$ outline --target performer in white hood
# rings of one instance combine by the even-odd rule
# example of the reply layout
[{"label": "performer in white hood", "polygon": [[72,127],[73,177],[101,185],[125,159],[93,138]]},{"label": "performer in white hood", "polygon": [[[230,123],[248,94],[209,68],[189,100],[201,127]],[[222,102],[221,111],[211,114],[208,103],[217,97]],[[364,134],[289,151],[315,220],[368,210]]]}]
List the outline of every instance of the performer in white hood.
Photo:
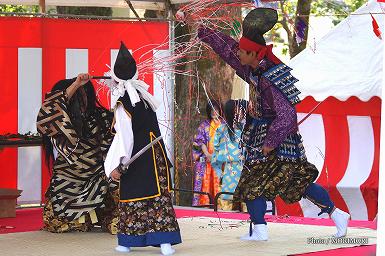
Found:
[{"label": "performer in white hood", "polygon": [[175,251],[170,245],[181,243],[180,232],[173,207],[170,191],[171,187],[170,172],[171,164],[167,156],[155,112],[159,104],[147,90],[149,86],[144,82],[137,79],[137,69],[135,60],[122,42],[114,67],[109,72],[111,79],[105,81],[114,93],[118,93],[120,97],[112,102],[115,112],[113,130],[115,136],[104,163],[107,176],[116,181],[120,181],[120,201],[119,205],[120,219],[118,226],[118,245],[116,251],[129,252],[131,247],[160,246],[163,255],[172,255]]}]

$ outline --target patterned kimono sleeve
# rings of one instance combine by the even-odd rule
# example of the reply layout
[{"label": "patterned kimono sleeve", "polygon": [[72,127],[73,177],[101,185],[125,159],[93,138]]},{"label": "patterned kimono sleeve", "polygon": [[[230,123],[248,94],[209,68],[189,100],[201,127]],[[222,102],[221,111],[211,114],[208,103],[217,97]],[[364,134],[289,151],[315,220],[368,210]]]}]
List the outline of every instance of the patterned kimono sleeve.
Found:
[{"label": "patterned kimono sleeve", "polygon": [[118,103],[115,110],[114,123],[115,135],[112,142],[111,146],[108,152],[104,163],[105,173],[109,177],[113,170],[117,168],[121,163],[126,164],[130,159],[132,154],[134,143],[134,135],[133,133],[131,116],[124,108],[123,104]]},{"label": "patterned kimono sleeve", "polygon": [[225,124],[222,124],[216,131],[213,144],[214,144],[214,151],[212,155],[211,165],[220,163],[221,164],[226,161],[228,152],[227,153],[226,146],[227,140],[230,140],[230,138],[226,138],[226,134],[225,129],[227,129]]},{"label": "patterned kimono sleeve", "polygon": [[275,148],[281,144],[286,138],[290,134],[297,130],[297,120],[296,111],[294,107],[280,91],[274,86],[269,86],[263,93],[263,97],[267,97],[269,100],[267,101],[271,109],[273,109],[276,115],[269,128],[264,142],[264,146]]},{"label": "patterned kimono sleeve", "polygon": [[104,125],[103,129],[101,133],[102,138],[101,143],[101,150],[103,158],[103,160],[105,160],[107,153],[111,145],[114,135],[112,131],[113,127],[113,113],[107,110],[102,112],[103,123]]},{"label": "patterned kimono sleeve", "polygon": [[80,140],[74,129],[69,116],[67,106],[68,99],[66,95],[63,91],[54,91],[46,94],[46,97],[38,114],[37,121],[37,131],[43,135],[50,137],[54,147],[67,161],[70,164],[74,163],[81,155],[83,151],[78,148]]},{"label": "patterned kimono sleeve", "polygon": [[229,36],[221,32],[209,29],[210,28],[200,27],[198,30],[198,36],[201,40],[207,44],[228,64],[236,71],[237,75],[247,82],[251,82],[249,80],[250,69],[247,65],[243,66],[240,62],[238,55],[239,43],[235,40]]},{"label": "patterned kimono sleeve", "polygon": [[218,177],[222,177],[222,166],[227,160],[228,153],[227,150],[226,146],[227,140],[231,139],[230,138],[226,138],[226,134],[225,129],[227,129],[225,124],[222,124],[216,131],[214,138],[213,147],[214,145],[214,150],[212,155],[211,164],[214,169],[215,170]]},{"label": "patterned kimono sleeve", "polygon": [[196,135],[194,136],[192,148],[192,153],[193,161],[199,161],[200,157],[204,156],[204,154],[201,148],[203,144],[207,146],[209,141],[209,135],[207,131],[208,130],[207,127],[209,127],[209,121],[207,120],[203,122],[202,122],[198,128]]}]

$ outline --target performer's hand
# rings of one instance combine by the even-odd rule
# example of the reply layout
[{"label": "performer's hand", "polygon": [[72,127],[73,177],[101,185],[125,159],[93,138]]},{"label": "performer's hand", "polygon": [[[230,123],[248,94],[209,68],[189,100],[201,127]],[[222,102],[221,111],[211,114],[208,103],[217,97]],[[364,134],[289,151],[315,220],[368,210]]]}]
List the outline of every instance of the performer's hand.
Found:
[{"label": "performer's hand", "polygon": [[118,182],[120,180],[121,174],[120,172],[117,168],[115,169],[111,172],[110,176],[112,180]]},{"label": "performer's hand", "polygon": [[274,148],[268,147],[267,146],[263,146],[262,148],[262,152],[264,156],[267,156],[270,152],[274,150]]},{"label": "performer's hand", "polygon": [[83,74],[79,74],[76,79],[74,83],[77,87],[78,88],[85,84],[89,81],[91,77],[90,75],[86,73],[81,73]]},{"label": "performer's hand", "polygon": [[209,162],[210,163],[212,159],[212,154],[208,154],[207,156],[206,154],[206,162]]},{"label": "performer's hand", "polygon": [[175,15],[176,20],[179,21],[185,21],[186,17],[185,13],[181,9],[177,11]]},{"label": "performer's hand", "polygon": [[186,24],[194,25],[194,20],[192,19],[192,15],[189,14],[189,12],[187,12],[181,8],[175,14],[175,18],[177,21],[182,23],[181,26],[184,26]]},{"label": "performer's hand", "polygon": [[66,93],[69,99],[73,96],[78,89],[89,81],[91,77],[89,74],[83,73],[84,74],[79,74],[74,82],[66,89]]}]

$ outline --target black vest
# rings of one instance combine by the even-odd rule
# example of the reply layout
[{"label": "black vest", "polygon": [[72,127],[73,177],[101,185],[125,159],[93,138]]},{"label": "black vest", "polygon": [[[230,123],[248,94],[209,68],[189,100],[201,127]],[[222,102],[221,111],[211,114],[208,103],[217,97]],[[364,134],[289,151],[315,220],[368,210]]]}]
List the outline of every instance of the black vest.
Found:
[{"label": "black vest", "polygon": [[[130,165],[126,173],[121,177],[120,184],[120,201],[134,201],[143,200],[159,196],[161,192],[159,180],[158,179],[159,175],[153,147],[161,147],[163,152],[161,157],[165,157],[165,162],[168,166],[167,171],[167,175],[169,180],[168,184],[171,184],[170,179],[170,170],[171,164],[167,156],[163,140],[160,140],[133,162]],[[161,135],[156,114],[148,104],[146,106],[143,99],[133,107],[126,91],[125,95],[118,100],[123,105],[125,109],[131,116],[134,139],[134,143],[132,155],[133,156],[139,151],[153,140]]]}]

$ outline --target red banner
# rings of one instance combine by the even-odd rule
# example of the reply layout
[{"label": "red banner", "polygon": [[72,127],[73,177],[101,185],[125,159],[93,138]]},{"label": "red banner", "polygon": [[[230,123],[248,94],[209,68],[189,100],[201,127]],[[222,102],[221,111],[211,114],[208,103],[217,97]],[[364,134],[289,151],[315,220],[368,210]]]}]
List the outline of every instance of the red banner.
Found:
[{"label": "red banner", "polygon": [[[168,40],[169,26],[167,22],[148,22],[92,20],[16,17],[0,17],[0,68],[2,72],[0,102],[0,134],[13,133],[23,133],[35,129],[36,115],[45,93],[50,90],[57,81],[66,78],[69,69],[76,70],[73,66],[79,65],[91,74],[98,76],[109,70],[106,64],[111,65],[113,55],[119,49],[120,41],[124,41],[127,47],[131,50],[138,63],[152,57],[154,48],[168,50]],[[44,192],[49,179],[47,170],[37,173],[37,169],[45,168],[45,164],[29,167],[42,162],[40,153],[29,152],[26,148],[7,148],[0,151],[0,187],[7,188],[19,188],[25,191],[22,196],[27,196],[25,200],[35,200],[35,196],[29,198],[28,193],[33,190],[28,184],[35,185],[35,188]],[[106,91],[101,91],[99,97],[102,103],[107,107],[109,96]],[[152,93],[154,81],[153,74],[148,74],[143,79],[151,86],[150,91]],[[34,176],[33,180],[27,180]]]},{"label": "red banner", "polygon": [[[168,31],[168,22],[105,21],[42,18],[27,18],[1,17],[0,22],[0,64],[1,70],[9,70],[10,65],[12,67],[11,71],[13,76],[18,73],[14,68],[17,64],[17,58],[14,58],[18,48],[42,48],[43,64],[43,94],[52,87],[55,82],[64,78],[65,70],[65,49],[88,49],[89,58],[88,62],[89,72],[98,76],[108,69],[104,66],[110,63],[110,49],[119,49],[120,41],[124,41],[128,48],[132,50],[136,50],[133,55],[137,59],[152,48],[167,41]],[[0,103],[9,105],[14,99],[3,94]],[[7,76],[6,81],[6,89],[9,90],[8,85],[16,82],[15,77]],[[153,82],[152,74],[144,78],[146,82],[152,86]],[[152,56],[147,54],[141,61]],[[3,120],[7,120],[6,116],[0,115]],[[151,47],[142,47],[147,45],[151,45]],[[1,132],[6,131],[1,128]],[[14,89],[18,86],[12,86]]]}]

